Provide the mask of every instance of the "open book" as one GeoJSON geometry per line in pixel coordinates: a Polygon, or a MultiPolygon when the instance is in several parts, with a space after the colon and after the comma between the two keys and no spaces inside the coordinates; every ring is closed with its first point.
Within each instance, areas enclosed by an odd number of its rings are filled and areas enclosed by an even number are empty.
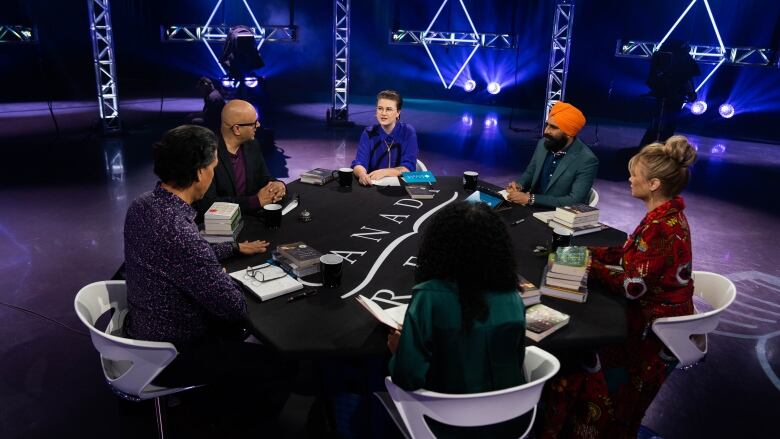
{"type": "Polygon", "coordinates": [[[391,308],[383,309],[374,301],[362,295],[358,295],[357,300],[361,305],[379,321],[392,329],[401,330],[408,305],[401,305],[391,308]]]}

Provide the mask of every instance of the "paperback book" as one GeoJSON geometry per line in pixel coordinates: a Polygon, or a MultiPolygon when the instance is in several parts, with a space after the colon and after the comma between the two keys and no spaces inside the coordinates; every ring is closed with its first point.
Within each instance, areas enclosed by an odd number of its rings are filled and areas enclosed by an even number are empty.
{"type": "Polygon", "coordinates": [[[333,170],[322,168],[316,168],[305,172],[300,175],[300,181],[303,183],[318,185],[323,185],[331,181],[335,178],[333,170]]]}
{"type": "Polygon", "coordinates": [[[560,312],[543,304],[536,304],[526,309],[526,337],[534,341],[539,342],[556,331],[568,324],[570,319],[569,315],[560,312]]]}
{"type": "Polygon", "coordinates": [[[408,305],[405,304],[386,309],[381,308],[378,304],[369,298],[358,294],[357,300],[372,316],[382,323],[393,329],[401,330],[408,305]]]}

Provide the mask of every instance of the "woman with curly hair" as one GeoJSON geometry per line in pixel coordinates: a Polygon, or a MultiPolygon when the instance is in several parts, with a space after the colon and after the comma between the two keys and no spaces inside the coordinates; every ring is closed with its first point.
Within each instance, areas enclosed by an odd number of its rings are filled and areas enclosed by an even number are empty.
{"type": "Polygon", "coordinates": [[[584,365],[587,371],[559,377],[549,385],[545,397],[547,407],[543,437],[636,438],[644,414],[668,375],[676,367],[677,360],[652,331],[652,323],[657,318],[693,314],[693,297],[691,234],[684,211],[685,205],[680,194],[690,179],[690,168],[696,157],[696,152],[684,136],[673,136],[664,143],[654,143],[646,146],[629,161],[631,195],[643,201],[648,213],[621,248],[592,248],[591,277],[607,286],[610,291],[627,297],[628,340],[623,344],[602,349],[584,365]]]}
{"type": "Polygon", "coordinates": [[[523,372],[525,324],[524,306],[517,292],[516,264],[511,240],[503,221],[483,203],[456,202],[435,215],[423,237],[417,260],[416,283],[401,332],[389,335],[388,345],[394,355],[390,363],[391,377],[396,384],[408,390],[423,388],[444,393],[471,393],[498,390],[524,383],[523,372]]]}

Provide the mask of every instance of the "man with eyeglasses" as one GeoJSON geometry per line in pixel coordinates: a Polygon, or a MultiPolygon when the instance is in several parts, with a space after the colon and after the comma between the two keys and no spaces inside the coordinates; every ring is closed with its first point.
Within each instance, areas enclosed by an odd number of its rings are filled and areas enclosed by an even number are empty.
{"type": "Polygon", "coordinates": [[[243,213],[258,212],[264,205],[281,201],[286,193],[285,185],[271,176],[262,154],[261,146],[255,138],[256,131],[260,126],[256,110],[250,103],[242,100],[232,100],[224,106],[221,116],[222,121],[218,138],[219,143],[217,151],[219,162],[216,168],[213,181],[206,194],[198,205],[198,211],[202,214],[216,201],[235,203],[239,205],[243,213]]]}

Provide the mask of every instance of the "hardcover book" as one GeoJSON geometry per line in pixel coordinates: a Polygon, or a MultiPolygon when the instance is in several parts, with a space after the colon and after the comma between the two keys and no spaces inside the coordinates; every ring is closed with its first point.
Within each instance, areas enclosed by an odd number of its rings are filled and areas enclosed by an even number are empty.
{"type": "Polygon", "coordinates": [[[553,333],[567,324],[570,319],[569,315],[560,312],[543,304],[536,304],[526,309],[526,337],[537,342],[538,342],[553,333]]]}
{"type": "Polygon", "coordinates": [[[321,168],[316,168],[305,172],[300,175],[301,182],[311,184],[319,185],[323,185],[333,180],[334,180],[334,171],[329,169],[321,168]]]}
{"type": "Polygon", "coordinates": [[[436,179],[431,171],[413,171],[401,173],[401,176],[405,182],[409,184],[432,183],[436,183],[436,179]]]}
{"type": "Polygon", "coordinates": [[[296,265],[301,269],[317,264],[322,253],[300,241],[298,242],[279,245],[277,249],[281,256],[296,265]]]}
{"type": "Polygon", "coordinates": [[[436,192],[432,191],[430,186],[426,184],[406,184],[405,189],[409,195],[413,199],[432,199],[436,192]]]}

